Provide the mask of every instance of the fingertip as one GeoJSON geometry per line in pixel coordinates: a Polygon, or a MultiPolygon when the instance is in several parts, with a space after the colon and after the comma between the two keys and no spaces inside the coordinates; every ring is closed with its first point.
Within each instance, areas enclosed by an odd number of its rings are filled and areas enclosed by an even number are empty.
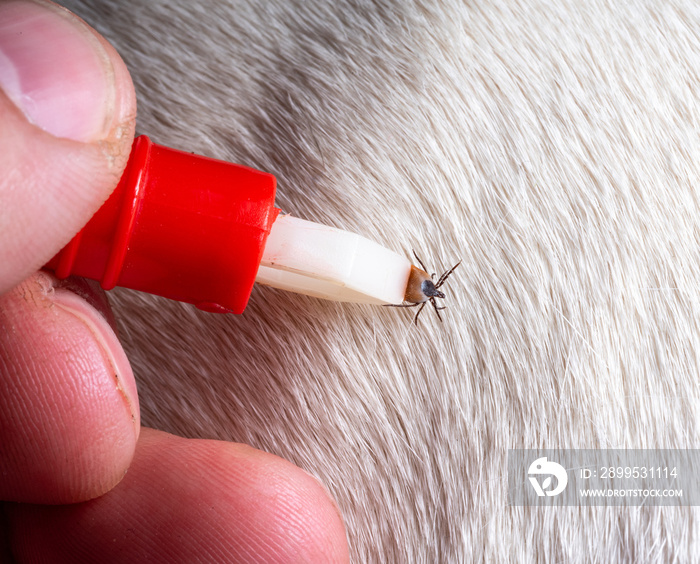
{"type": "Polygon", "coordinates": [[[199,561],[234,562],[321,562],[326,563],[349,562],[348,550],[343,523],[335,505],[324,489],[315,479],[287,461],[246,446],[215,441],[189,440],[144,428],[131,469],[121,484],[103,497],[79,505],[63,507],[14,506],[11,513],[13,535],[11,540],[14,553],[23,558],[40,560],[50,553],[54,562],[73,561],[94,554],[115,555],[104,562],[154,559],[173,563],[199,561]]]}
{"type": "Polygon", "coordinates": [[[106,492],[121,480],[132,459],[140,427],[136,390],[130,367],[116,336],[103,316],[83,299],[61,286],[48,274],[38,273],[0,298],[0,442],[3,446],[0,462],[0,499],[37,503],[71,503],[93,498],[106,492]]]}
{"type": "Polygon", "coordinates": [[[47,0],[10,0],[0,4],[0,86],[29,121],[54,136],[84,143],[102,142],[110,138],[128,122],[133,121],[135,113],[135,99],[131,79],[122,60],[110,44],[80,18],[65,8],[47,0]]]}
{"type": "Polygon", "coordinates": [[[14,0],[0,3],[0,168],[0,262],[0,294],[14,286],[48,261],[80,230],[115,188],[127,162],[134,136],[136,105],[134,88],[126,66],[114,49],[98,34],[77,16],[51,2],[14,0]]]}

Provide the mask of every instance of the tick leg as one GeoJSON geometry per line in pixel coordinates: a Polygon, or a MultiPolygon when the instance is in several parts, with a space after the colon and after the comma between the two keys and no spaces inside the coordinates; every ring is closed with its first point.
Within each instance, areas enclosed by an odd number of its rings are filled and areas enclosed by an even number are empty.
{"type": "Polygon", "coordinates": [[[386,307],[415,307],[421,304],[419,303],[411,303],[407,304],[383,304],[385,308],[386,307]]]}
{"type": "Polygon", "coordinates": [[[418,256],[415,250],[412,250],[415,257],[421,266],[424,271],[427,272],[427,269],[420,258],[418,256]]]}
{"type": "MultiPolygon", "coordinates": [[[[422,302],[420,305],[420,307],[416,314],[416,315],[414,318],[414,323],[417,327],[417,321],[420,314],[423,309],[427,303],[427,300],[426,302],[422,302]]],[[[417,305],[419,304],[414,304],[417,305]]]]}
{"type": "Polygon", "coordinates": [[[430,298],[431,303],[435,310],[438,317],[441,322],[443,321],[441,316],[438,310],[445,309],[445,307],[440,307],[440,309],[437,305],[435,298],[430,298]]]}
{"type": "Polygon", "coordinates": [[[438,281],[435,285],[436,289],[440,287],[447,279],[452,273],[461,263],[463,261],[459,261],[457,264],[447,271],[443,273],[440,277],[438,281]]]}

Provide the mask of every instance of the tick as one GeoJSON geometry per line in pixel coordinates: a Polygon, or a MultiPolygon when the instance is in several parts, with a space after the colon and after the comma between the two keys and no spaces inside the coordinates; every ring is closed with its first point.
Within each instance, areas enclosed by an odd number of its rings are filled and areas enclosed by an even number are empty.
{"type": "Polygon", "coordinates": [[[427,303],[431,303],[441,323],[443,319],[438,311],[446,309],[445,305],[441,307],[437,306],[436,298],[445,299],[445,294],[438,289],[445,283],[448,278],[462,262],[461,260],[450,269],[442,273],[436,282],[434,281],[435,273],[429,275],[425,266],[414,250],[413,253],[422,269],[412,265],[408,281],[404,298],[404,302],[410,302],[401,304],[386,304],[390,307],[413,307],[420,306],[414,318],[414,322],[417,326],[417,321],[420,314],[427,303]]]}

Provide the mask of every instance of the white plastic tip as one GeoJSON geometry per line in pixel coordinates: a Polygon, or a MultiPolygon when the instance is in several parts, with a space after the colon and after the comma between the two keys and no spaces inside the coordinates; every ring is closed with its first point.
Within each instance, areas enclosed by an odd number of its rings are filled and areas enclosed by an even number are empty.
{"type": "Polygon", "coordinates": [[[268,238],[256,279],[258,283],[285,290],[334,301],[380,304],[399,304],[403,302],[411,267],[409,260],[359,235],[285,215],[278,218],[273,225],[268,238]]]}

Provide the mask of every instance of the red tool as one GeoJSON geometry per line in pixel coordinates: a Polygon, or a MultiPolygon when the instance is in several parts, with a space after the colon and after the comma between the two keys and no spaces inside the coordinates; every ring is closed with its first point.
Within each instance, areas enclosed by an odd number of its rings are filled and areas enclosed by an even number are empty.
{"type": "Polygon", "coordinates": [[[279,211],[274,205],[276,184],[275,176],[249,168],[155,145],[146,135],[135,140],[127,167],[114,193],[72,241],[46,265],[60,278],[75,275],[98,280],[106,291],[118,285],[193,304],[204,311],[241,313],[245,308],[252,290],[267,238],[279,211]]]}

